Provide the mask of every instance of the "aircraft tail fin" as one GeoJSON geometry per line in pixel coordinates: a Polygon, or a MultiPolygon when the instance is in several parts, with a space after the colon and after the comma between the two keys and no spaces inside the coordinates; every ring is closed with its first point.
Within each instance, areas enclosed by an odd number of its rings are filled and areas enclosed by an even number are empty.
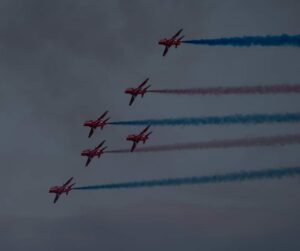
{"type": "Polygon", "coordinates": [[[182,36],[178,39],[180,41],[186,36],[182,36]]]}
{"type": "Polygon", "coordinates": [[[143,141],[144,145],[145,143],[148,138],[151,133],[152,135],[152,132],[149,132],[149,133],[145,135],[145,139],[143,141]]]}
{"type": "Polygon", "coordinates": [[[184,37],[185,36],[181,36],[178,40],[179,43],[175,45],[175,49],[176,48],[180,45],[181,41],[184,37]]]}
{"type": "Polygon", "coordinates": [[[143,98],[145,94],[151,86],[152,85],[148,85],[148,86],[144,88],[144,93],[143,91],[142,96],[143,98]]]}
{"type": "Polygon", "coordinates": [[[101,126],[101,129],[105,128],[104,127],[107,123],[107,122],[110,118],[109,116],[108,118],[104,120],[101,126]]]}
{"type": "Polygon", "coordinates": [[[77,183],[73,183],[67,188],[70,190],[67,190],[66,195],[68,195],[68,194],[72,189],[72,187],[77,183]]]}
{"type": "Polygon", "coordinates": [[[102,153],[103,154],[105,149],[107,149],[107,146],[106,146],[102,148],[100,152],[99,152],[97,156],[98,156],[99,159],[102,153]]]}

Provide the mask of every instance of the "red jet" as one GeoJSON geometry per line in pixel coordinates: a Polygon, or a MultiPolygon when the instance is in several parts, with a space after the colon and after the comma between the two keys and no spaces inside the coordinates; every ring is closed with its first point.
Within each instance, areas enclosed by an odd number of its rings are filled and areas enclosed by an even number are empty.
{"type": "Polygon", "coordinates": [[[147,91],[147,89],[152,85],[149,85],[146,87],[143,86],[148,82],[149,78],[148,78],[143,82],[136,88],[127,88],[125,91],[126,94],[128,94],[132,95],[130,100],[129,105],[133,105],[132,104],[137,96],[140,95],[141,95],[142,98],[147,91]]]}
{"type": "Polygon", "coordinates": [[[133,141],[133,146],[132,144],[131,152],[133,152],[136,147],[138,143],[138,142],[142,141],[145,145],[146,140],[147,141],[149,137],[149,135],[153,132],[149,132],[149,133],[145,135],[146,131],[150,128],[150,125],[146,127],[140,134],[136,135],[132,134],[134,135],[129,135],[127,138],[128,141],[133,141]]]}
{"type": "Polygon", "coordinates": [[[89,133],[88,137],[91,137],[93,135],[94,131],[97,127],[100,127],[102,130],[103,128],[107,123],[107,121],[111,118],[104,119],[104,118],[108,112],[107,110],[106,112],[101,115],[98,119],[94,120],[89,120],[84,123],[84,126],[89,127],[91,128],[89,133]]]}
{"type": "Polygon", "coordinates": [[[182,31],[184,29],[180,29],[173,37],[169,39],[165,38],[166,39],[161,39],[159,42],[160,45],[164,45],[165,47],[165,51],[164,49],[163,56],[165,56],[166,55],[170,47],[175,46],[176,49],[181,43],[181,41],[184,37],[185,36],[181,36],[181,37],[177,39],[177,38],[182,31]]]}
{"type": "Polygon", "coordinates": [[[54,199],[53,203],[56,203],[59,198],[61,194],[66,193],[67,196],[68,194],[72,189],[72,187],[76,184],[74,183],[70,185],[69,184],[73,179],[73,177],[71,177],[68,181],[61,186],[56,186],[52,187],[49,189],[49,193],[54,193],[56,194],[54,199]]]}
{"type": "Polygon", "coordinates": [[[81,152],[81,156],[85,156],[88,157],[87,161],[85,165],[87,167],[91,161],[93,157],[98,156],[99,159],[102,153],[103,154],[105,149],[108,147],[105,147],[101,148],[101,146],[105,143],[105,139],[103,142],[101,142],[98,146],[93,149],[90,149],[84,150],[81,152]]]}

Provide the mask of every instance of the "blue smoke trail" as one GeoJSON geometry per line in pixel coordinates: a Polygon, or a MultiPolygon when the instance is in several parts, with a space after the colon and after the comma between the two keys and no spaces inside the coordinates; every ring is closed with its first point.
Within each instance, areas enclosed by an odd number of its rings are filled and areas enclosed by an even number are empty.
{"type": "Polygon", "coordinates": [[[179,125],[217,125],[240,124],[252,124],[273,123],[300,122],[300,113],[287,113],[285,114],[262,114],[242,115],[240,114],[224,116],[216,117],[218,116],[205,117],[193,118],[161,119],[134,120],[128,121],[121,121],[111,122],[108,124],[117,125],[129,125],[144,126],[148,125],[159,126],[165,126],[170,125],[174,126],[179,125]]]}
{"type": "Polygon", "coordinates": [[[294,46],[299,47],[300,45],[300,35],[291,35],[283,34],[281,35],[258,36],[231,37],[227,38],[209,39],[189,40],[181,41],[184,43],[203,45],[216,46],[220,45],[229,46],[294,46]]]}
{"type": "Polygon", "coordinates": [[[290,176],[300,175],[300,167],[291,167],[289,168],[267,169],[263,170],[251,171],[246,171],[234,172],[226,174],[206,176],[199,176],[179,178],[174,178],[155,180],[135,181],[123,183],[117,183],[98,185],[76,187],[72,189],[76,190],[83,190],[106,189],[118,189],[139,188],[146,187],[169,186],[192,185],[210,184],[230,182],[240,182],[252,180],[271,179],[278,178],[278,179],[290,176]]]}

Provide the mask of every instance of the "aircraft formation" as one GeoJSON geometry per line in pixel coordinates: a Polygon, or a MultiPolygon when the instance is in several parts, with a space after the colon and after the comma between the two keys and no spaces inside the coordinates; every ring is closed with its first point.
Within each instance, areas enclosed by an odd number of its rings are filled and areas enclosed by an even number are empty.
{"type": "MultiPolygon", "coordinates": [[[[89,132],[88,137],[91,138],[97,128],[103,129],[109,122],[110,117],[106,117],[109,111],[105,111],[101,116],[94,120],[89,120],[84,122],[82,126],[90,128],[89,132]]],[[[130,107],[138,96],[144,97],[151,85],[146,85],[150,78],[146,78],[137,88],[128,88],[123,92],[132,96],[129,102],[130,107]]],[[[153,132],[148,132],[150,125],[147,126],[147,127],[137,134],[132,134],[127,136],[126,140],[132,142],[132,146],[130,151],[133,152],[137,146],[141,141],[144,145],[149,138],[149,136],[153,132]]],[[[88,157],[84,167],[88,167],[94,157],[100,158],[101,155],[105,153],[106,146],[104,146],[105,140],[97,146],[92,149],[86,149],[81,152],[81,156],[88,157]]],[[[177,38],[179,36],[183,29],[180,29],[175,35],[170,38],[161,39],[157,44],[165,46],[163,53],[164,57],[172,46],[176,48],[180,45],[182,40],[184,36],[177,38]]],[[[49,193],[54,193],[55,197],[53,203],[56,203],[62,194],[68,195],[75,183],[70,184],[74,177],[72,177],[61,186],[54,186],[49,189],[49,193]]]]}
{"type": "MultiPolygon", "coordinates": [[[[147,78],[136,87],[127,88],[124,93],[130,95],[129,106],[132,106],[138,96],[143,98],[146,93],[151,93],[208,95],[249,94],[300,93],[300,85],[255,86],[251,87],[229,87],[180,89],[176,89],[148,90],[152,86],[148,84],[150,78],[147,78]]],[[[246,46],[260,45],[261,46],[300,46],[300,35],[292,36],[285,35],[277,36],[253,37],[227,38],[213,39],[187,40],[183,41],[184,36],[181,35],[183,29],[181,29],[170,38],[166,38],[159,40],[158,44],[164,46],[162,56],[165,57],[172,46],[176,48],[183,43],[189,44],[219,45],[246,46]]],[[[234,115],[234,117],[212,118],[212,117],[196,119],[186,121],[182,119],[174,122],[174,120],[166,121],[160,121],[161,124],[172,123],[182,124],[185,123],[215,124],[222,123],[247,123],[245,122],[262,123],[263,121],[270,122],[280,122],[296,121],[300,120],[300,114],[288,114],[282,115],[263,115],[245,116],[240,116],[234,115]]],[[[131,143],[130,152],[134,152],[138,147],[140,143],[145,144],[148,140],[153,131],[149,131],[152,121],[148,119],[147,123],[143,122],[145,127],[142,131],[127,136],[126,140],[131,143]]],[[[88,138],[92,137],[97,129],[103,130],[108,124],[124,124],[128,122],[109,122],[108,111],[105,111],[103,114],[94,120],[84,121],[83,126],[89,128],[88,138]]],[[[98,146],[81,151],[81,156],[86,158],[85,167],[89,166],[94,157],[100,158],[103,154],[107,153],[105,143],[104,139],[98,146]]],[[[56,203],[62,194],[67,194],[72,190],[82,188],[78,187],[74,187],[75,183],[71,184],[73,176],[61,186],[54,186],[49,189],[49,193],[54,193],[55,197],[53,203],[56,203]]],[[[227,142],[210,142],[197,145],[193,144],[192,147],[206,147],[205,145],[212,147],[215,146],[219,147],[227,142]]],[[[234,143],[230,142],[226,144],[230,146],[235,144],[249,146],[250,140],[235,140],[234,143]]],[[[282,143],[283,137],[279,139],[267,139],[267,145],[276,142],[282,143]]],[[[262,140],[254,139],[252,145],[261,145],[262,140]]],[[[183,148],[186,146],[168,146],[164,149],[183,148]]],[[[294,136],[291,138],[295,141],[294,136]]],[[[124,152],[122,149],[120,152],[124,152]]]]}

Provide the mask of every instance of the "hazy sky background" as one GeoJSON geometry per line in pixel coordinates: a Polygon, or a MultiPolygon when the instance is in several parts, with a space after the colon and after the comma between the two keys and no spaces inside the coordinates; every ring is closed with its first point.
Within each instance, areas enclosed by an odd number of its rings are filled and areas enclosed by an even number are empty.
{"type": "MultiPolygon", "coordinates": [[[[110,149],[131,146],[125,139],[127,134],[139,131],[139,127],[111,126],[97,132],[88,140],[88,129],[82,126],[84,120],[96,118],[107,109],[113,120],[193,116],[224,115],[238,113],[260,113],[299,112],[300,104],[299,95],[206,97],[168,96],[149,94],[142,99],[138,98],[132,107],[128,107],[129,97],[123,93],[125,88],[137,85],[148,76],[153,88],[196,87],[293,83],[299,83],[300,49],[291,47],[262,47],[242,48],[197,46],[184,44],[177,49],[172,48],[166,58],[162,57],[163,48],[156,43],[161,38],[171,36],[182,27],[186,39],[232,36],[278,34],[284,33],[299,34],[300,12],[300,1],[296,0],[242,0],[149,1],[75,0],[1,0],[0,5],[0,69],[1,159],[0,250],[144,250],[273,250],[299,250],[300,212],[299,178],[280,180],[254,181],[243,183],[115,191],[74,191],[61,197],[57,204],[53,205],[53,195],[48,194],[48,187],[60,184],[73,175],[78,185],[83,185],[144,179],[214,174],[242,170],[296,166],[300,164],[299,146],[273,147],[238,149],[131,154],[108,154],[93,160],[88,168],[84,168],[85,158],[80,156],[80,151],[95,146],[105,138],[110,149]]],[[[154,127],[148,145],[294,133],[299,132],[299,124],[274,125],[171,127],[154,127]]]]}

